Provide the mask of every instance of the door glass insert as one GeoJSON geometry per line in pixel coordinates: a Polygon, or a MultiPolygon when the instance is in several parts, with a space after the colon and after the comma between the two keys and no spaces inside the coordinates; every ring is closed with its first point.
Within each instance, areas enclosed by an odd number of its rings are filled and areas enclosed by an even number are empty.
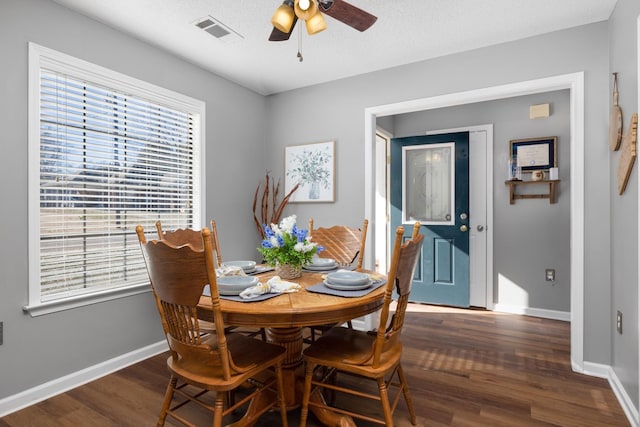
{"type": "Polygon", "coordinates": [[[403,223],[413,223],[418,220],[425,225],[454,225],[455,199],[454,195],[455,183],[455,168],[454,143],[444,143],[409,146],[403,147],[402,166],[402,213],[403,223]]]}

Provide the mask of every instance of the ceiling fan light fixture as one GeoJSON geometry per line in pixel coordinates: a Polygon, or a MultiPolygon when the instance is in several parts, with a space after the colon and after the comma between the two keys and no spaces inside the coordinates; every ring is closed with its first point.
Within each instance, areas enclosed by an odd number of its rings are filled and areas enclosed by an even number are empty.
{"type": "Polygon", "coordinates": [[[298,3],[298,7],[305,11],[309,8],[311,4],[311,0],[299,0],[298,3]]]}
{"type": "Polygon", "coordinates": [[[325,20],[320,11],[317,12],[317,13],[305,21],[307,31],[309,35],[312,35],[321,32],[327,28],[325,20]]]}
{"type": "Polygon", "coordinates": [[[290,33],[294,21],[295,15],[293,5],[293,0],[284,0],[283,4],[278,7],[271,19],[271,22],[273,26],[284,33],[290,33]]]}
{"type": "Polygon", "coordinates": [[[296,16],[301,19],[306,21],[318,13],[318,6],[315,0],[295,0],[294,8],[296,16]]]}

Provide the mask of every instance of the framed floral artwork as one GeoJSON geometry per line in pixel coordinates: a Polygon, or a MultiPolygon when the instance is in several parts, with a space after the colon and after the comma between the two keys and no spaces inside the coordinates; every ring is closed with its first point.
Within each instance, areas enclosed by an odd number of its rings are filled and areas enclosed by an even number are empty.
{"type": "Polygon", "coordinates": [[[285,147],[285,195],[299,182],[300,186],[292,195],[289,203],[312,202],[334,202],[335,184],[335,141],[297,145],[285,147]]]}

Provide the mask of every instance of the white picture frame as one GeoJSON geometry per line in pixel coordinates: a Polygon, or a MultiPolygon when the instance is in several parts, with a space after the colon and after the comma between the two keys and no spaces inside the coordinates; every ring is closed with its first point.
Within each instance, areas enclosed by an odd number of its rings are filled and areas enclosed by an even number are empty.
{"type": "Polygon", "coordinates": [[[285,146],[285,195],[297,184],[301,185],[291,196],[288,203],[312,203],[335,202],[335,141],[324,142],[285,146]]]}

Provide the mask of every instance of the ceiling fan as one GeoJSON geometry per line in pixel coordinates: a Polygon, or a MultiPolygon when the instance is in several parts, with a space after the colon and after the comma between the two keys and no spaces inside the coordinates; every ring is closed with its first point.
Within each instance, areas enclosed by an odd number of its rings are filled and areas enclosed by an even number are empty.
{"type": "Polygon", "coordinates": [[[268,41],[281,41],[288,40],[298,19],[304,19],[308,34],[314,34],[327,28],[322,14],[325,14],[361,32],[366,30],[376,22],[377,17],[343,0],[284,0],[283,4],[279,6],[273,16],[271,21],[274,27],[268,41]]]}

